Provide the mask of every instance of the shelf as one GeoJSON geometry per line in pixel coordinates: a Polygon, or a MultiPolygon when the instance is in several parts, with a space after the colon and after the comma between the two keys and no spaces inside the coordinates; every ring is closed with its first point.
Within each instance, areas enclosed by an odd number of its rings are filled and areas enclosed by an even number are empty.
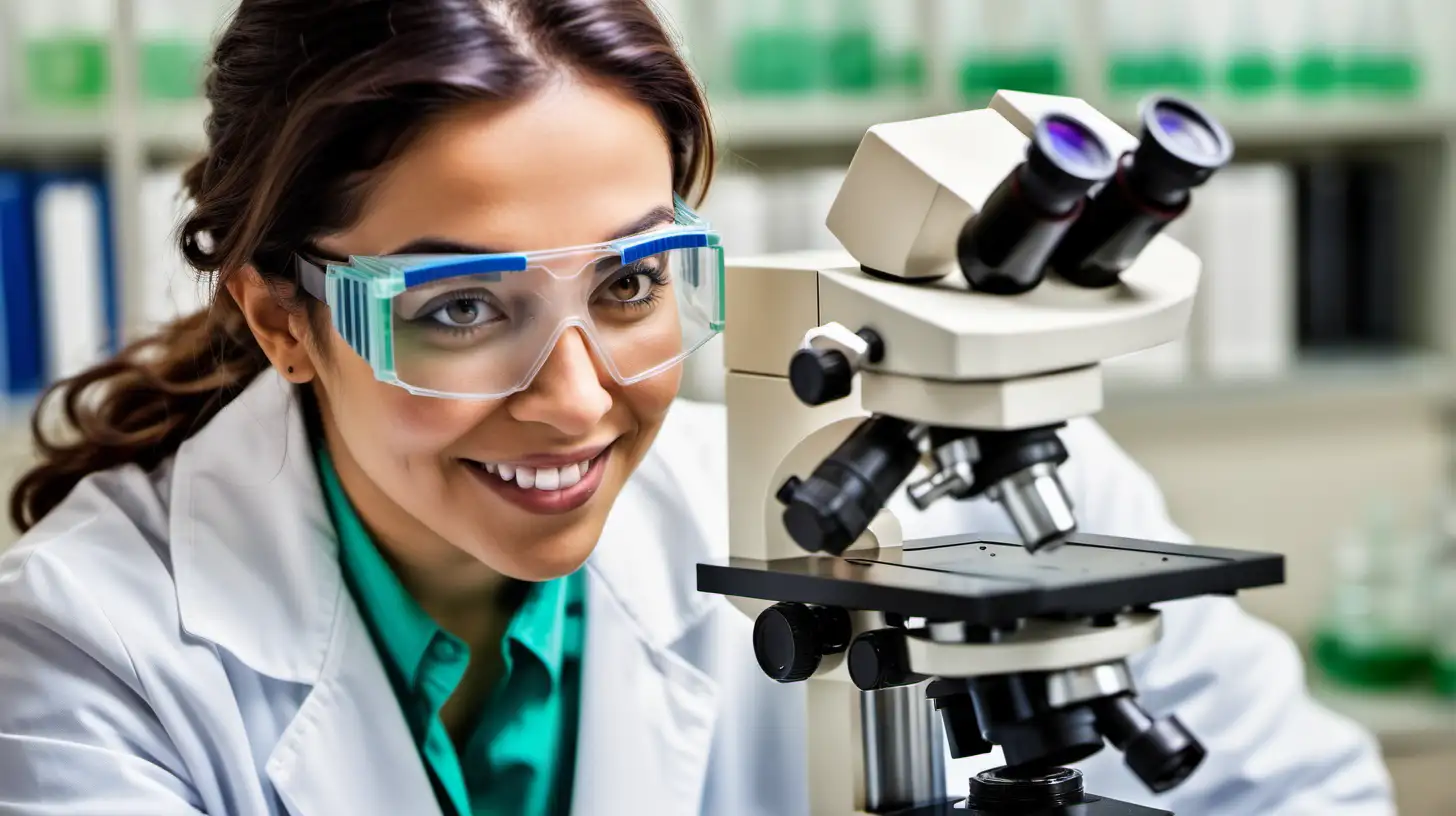
{"type": "Polygon", "coordinates": [[[1368,400],[1441,400],[1456,393],[1456,365],[1435,354],[1359,355],[1312,357],[1298,362],[1285,375],[1260,378],[1222,379],[1195,377],[1174,381],[1160,381],[1108,374],[1106,390],[1106,408],[1110,411],[1162,410],[1171,407],[1219,408],[1240,405],[1303,407],[1311,403],[1324,407],[1368,400]]]}
{"type": "Polygon", "coordinates": [[[1417,753],[1436,747],[1443,748],[1456,747],[1456,701],[1443,699],[1425,691],[1365,692],[1336,687],[1323,680],[1312,681],[1312,694],[1317,701],[1369,730],[1380,741],[1383,752],[1390,755],[1417,753]]]}
{"type": "MultiPolygon", "coordinates": [[[[1456,110],[1418,103],[1388,102],[1308,104],[1229,105],[1214,102],[1207,107],[1227,128],[1236,141],[1246,145],[1304,146],[1354,142],[1434,139],[1456,131],[1456,110]]],[[[724,101],[714,105],[713,118],[721,141],[732,151],[746,151],[827,146],[854,147],[873,124],[940,115],[968,108],[911,99],[802,98],[724,101]]],[[[112,127],[112,113],[105,110],[11,111],[0,117],[0,152],[65,152],[105,150],[112,127]]],[[[173,155],[198,152],[204,145],[205,102],[192,102],[150,106],[139,115],[143,146],[149,153],[173,155]]],[[[1136,129],[1136,99],[1093,102],[1127,129],[1136,129]]]]}
{"type": "MultiPolygon", "coordinates": [[[[1204,107],[1225,126],[1235,141],[1246,145],[1293,147],[1376,141],[1434,140],[1456,131],[1456,109],[1416,102],[1384,101],[1295,104],[1287,101],[1254,104],[1211,102],[1204,107]]],[[[873,124],[940,115],[976,107],[905,99],[845,99],[804,97],[773,100],[739,100],[720,102],[713,109],[721,140],[732,150],[751,150],[855,145],[873,124]]],[[[1121,100],[1087,100],[1130,131],[1137,131],[1136,98],[1121,100]]]]}
{"type": "MultiPolygon", "coordinates": [[[[95,109],[0,111],[0,154],[54,155],[84,152],[101,154],[107,150],[114,130],[115,114],[105,107],[95,109]]],[[[139,128],[143,148],[147,153],[171,155],[199,152],[204,146],[204,122],[208,106],[200,102],[151,106],[140,114],[139,128]]]]}

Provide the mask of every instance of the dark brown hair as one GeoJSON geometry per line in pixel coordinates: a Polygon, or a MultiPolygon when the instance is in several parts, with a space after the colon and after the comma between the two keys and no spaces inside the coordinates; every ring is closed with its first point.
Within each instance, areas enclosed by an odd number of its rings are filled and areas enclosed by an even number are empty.
{"type": "MultiPolygon", "coordinates": [[[[40,521],[88,474],[126,464],[154,469],[269,365],[223,282],[251,264],[281,295],[298,291],[287,260],[312,238],[346,228],[357,215],[371,172],[399,153],[432,117],[464,102],[526,98],[550,76],[564,71],[612,84],[654,111],[670,141],[675,192],[693,201],[705,192],[714,162],[711,128],[704,95],[646,0],[243,0],[217,42],[206,83],[208,153],[185,173],[185,187],[195,207],[180,229],[183,255],[215,291],[210,307],[133,344],[108,362],[50,386],[31,423],[40,462],[21,477],[11,496],[11,520],[22,532],[40,521]],[[59,409],[60,428],[42,420],[47,405],[59,409]]],[[[295,298],[289,308],[313,308],[295,298]]]]}

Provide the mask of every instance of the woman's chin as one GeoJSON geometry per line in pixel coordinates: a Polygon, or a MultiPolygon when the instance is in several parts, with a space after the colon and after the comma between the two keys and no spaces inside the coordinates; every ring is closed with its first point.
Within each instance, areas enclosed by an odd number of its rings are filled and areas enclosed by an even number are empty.
{"type": "Polygon", "coordinates": [[[500,574],[513,579],[532,582],[544,582],[570,574],[580,568],[592,554],[601,532],[601,524],[575,524],[569,529],[547,535],[538,528],[534,533],[526,533],[509,542],[482,543],[488,551],[482,552],[476,547],[464,548],[476,551],[476,557],[500,574]],[[510,549],[502,548],[503,543],[510,549]]]}

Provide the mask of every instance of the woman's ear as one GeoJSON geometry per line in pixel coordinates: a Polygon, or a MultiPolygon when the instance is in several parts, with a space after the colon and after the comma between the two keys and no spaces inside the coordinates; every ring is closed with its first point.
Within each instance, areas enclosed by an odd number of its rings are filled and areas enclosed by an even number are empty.
{"type": "Polygon", "coordinates": [[[315,376],[315,367],[307,345],[309,327],[306,313],[286,308],[279,297],[250,264],[229,277],[225,284],[228,291],[238,305],[260,346],[273,365],[292,383],[310,382],[315,376]]]}

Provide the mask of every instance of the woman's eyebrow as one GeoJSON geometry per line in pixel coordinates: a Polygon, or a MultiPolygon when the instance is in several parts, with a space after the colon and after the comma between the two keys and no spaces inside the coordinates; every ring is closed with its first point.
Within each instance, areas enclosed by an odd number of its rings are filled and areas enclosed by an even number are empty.
{"type": "MultiPolygon", "coordinates": [[[[393,255],[430,254],[495,254],[511,252],[482,245],[475,245],[434,237],[427,237],[412,241],[387,253],[393,255]]],[[[675,210],[666,206],[657,206],[635,220],[612,233],[603,242],[618,240],[647,230],[653,227],[672,222],[675,218],[675,210]]]]}

